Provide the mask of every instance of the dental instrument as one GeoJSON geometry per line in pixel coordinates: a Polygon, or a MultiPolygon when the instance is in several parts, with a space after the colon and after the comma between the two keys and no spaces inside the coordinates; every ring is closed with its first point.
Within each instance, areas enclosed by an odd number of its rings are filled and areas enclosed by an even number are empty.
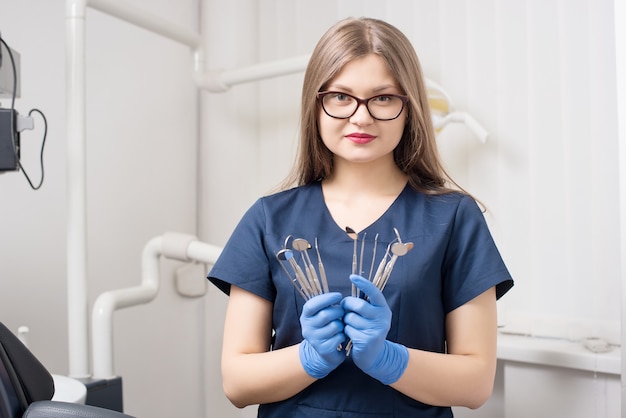
{"type": "Polygon", "coordinates": [[[290,249],[283,248],[275,254],[277,258],[285,270],[287,274],[291,281],[298,290],[300,290],[301,294],[305,300],[310,299],[314,295],[311,288],[308,284],[308,281],[304,274],[302,270],[299,266],[294,259],[293,253],[290,249]],[[288,272],[283,264],[284,261],[288,262],[294,273],[293,277],[289,272],[288,272]],[[293,279],[295,276],[295,282],[293,279]]]}
{"type": "Polygon", "coordinates": [[[317,236],[315,239],[315,247],[317,255],[318,261],[318,267],[320,275],[322,282],[323,292],[328,294],[329,290],[325,269],[322,262],[319,250],[317,236]]]}
{"type": "Polygon", "coordinates": [[[296,238],[292,243],[293,248],[301,253],[301,258],[305,267],[305,271],[309,282],[316,292],[316,294],[321,294],[323,290],[320,284],[319,280],[312,262],[308,254],[307,250],[313,248],[308,241],[302,238],[296,238]]]}
{"type": "MultiPolygon", "coordinates": [[[[352,263],[352,274],[357,274],[357,251],[358,235],[353,229],[348,226],[346,226],[345,230],[349,237],[354,241],[354,245],[352,263]]],[[[352,296],[357,297],[357,290],[356,286],[352,283],[352,296]]]]}
{"type": "MultiPolygon", "coordinates": [[[[379,264],[375,275],[372,281],[375,286],[382,292],[389,278],[398,258],[407,254],[414,246],[414,244],[410,242],[406,244],[402,242],[398,229],[394,228],[394,232],[397,238],[397,242],[392,242],[388,245],[385,253],[379,264]],[[387,262],[390,251],[392,255],[389,261],[387,262]]],[[[346,355],[349,355],[353,344],[351,340],[346,344],[346,355]]],[[[370,268],[370,277],[375,259],[375,254],[374,256],[370,268]]],[[[376,249],[376,244],[373,250],[374,254],[376,249]]],[[[378,235],[374,238],[376,243],[378,235]]]]}
{"type": "Polygon", "coordinates": [[[304,292],[296,277],[291,275],[284,263],[287,259],[285,255],[284,256],[284,252],[289,250],[283,249],[277,253],[277,258],[279,261],[279,263],[289,278],[296,289],[305,300],[309,298],[304,292]]]}
{"type": "Polygon", "coordinates": [[[370,268],[368,276],[368,280],[370,280],[371,282],[372,277],[373,269],[375,262],[376,255],[376,251],[379,234],[376,234],[374,241],[374,244],[372,254],[372,259],[370,264],[370,268]]]}
{"type": "MultiPolygon", "coordinates": [[[[315,296],[329,293],[329,288],[325,270],[320,253],[317,236],[315,240],[315,249],[317,257],[317,266],[319,275],[307,251],[312,249],[310,242],[303,238],[296,238],[292,240],[292,235],[288,235],[284,242],[284,247],[275,254],[279,263],[295,288],[305,301],[315,296]],[[300,267],[293,252],[298,250],[304,269],[300,267]],[[286,263],[290,266],[292,272],[287,268],[286,263]],[[291,249],[287,248],[291,241],[291,249]]],[[[372,256],[367,280],[371,282],[382,292],[388,281],[398,258],[407,254],[414,246],[413,242],[403,243],[399,231],[393,228],[396,238],[389,243],[383,256],[378,265],[373,278],[379,234],[375,235],[372,256]]],[[[359,275],[363,273],[363,262],[365,250],[365,241],[366,233],[363,233],[359,258],[358,243],[358,233],[350,227],[346,227],[345,231],[353,241],[352,264],[352,274],[359,275]]],[[[359,289],[352,282],[352,296],[367,299],[366,295],[361,296],[359,289]]],[[[345,346],[346,355],[349,356],[353,343],[350,339],[345,346]]],[[[337,348],[338,352],[344,350],[341,343],[337,348]]]]}
{"type": "MultiPolygon", "coordinates": [[[[365,243],[366,233],[363,233],[363,236],[361,242],[361,248],[359,262],[359,275],[363,274],[363,262],[365,243]]],[[[360,289],[357,288],[356,295],[358,298],[360,295],[360,289]]]]}
{"type": "Polygon", "coordinates": [[[410,243],[403,244],[398,242],[391,246],[391,251],[393,255],[388,263],[385,267],[380,282],[377,286],[381,292],[385,287],[387,282],[391,274],[391,272],[399,256],[403,256],[407,254],[413,247],[413,243],[409,242],[410,243]]]}
{"type": "Polygon", "coordinates": [[[316,295],[316,293],[312,285],[308,280],[308,279],[303,271],[296,261],[293,252],[287,249],[284,253],[287,260],[291,266],[295,273],[295,274],[299,281],[305,289],[310,298],[316,295]]]}

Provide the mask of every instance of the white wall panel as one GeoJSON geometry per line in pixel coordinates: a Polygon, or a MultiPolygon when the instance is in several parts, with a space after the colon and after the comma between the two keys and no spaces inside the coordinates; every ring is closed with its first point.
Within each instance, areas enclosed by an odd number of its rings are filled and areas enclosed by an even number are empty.
{"type": "MultiPolygon", "coordinates": [[[[148,240],[169,230],[192,233],[196,231],[196,201],[197,91],[191,77],[191,58],[188,48],[91,9],[86,15],[87,91],[87,284],[89,305],[102,291],[138,285],[141,280],[141,250],[148,240]]],[[[32,350],[53,373],[68,374],[66,247],[67,212],[65,97],[65,0],[18,2],[0,0],[0,30],[4,39],[22,55],[22,97],[15,105],[21,114],[36,106],[45,113],[49,124],[44,159],[46,178],[40,191],[32,192],[20,172],[0,175],[0,228],[4,242],[0,256],[2,283],[0,287],[0,320],[15,331],[19,325],[27,325],[31,331],[29,339],[32,350]]],[[[197,416],[203,414],[202,370],[196,366],[204,357],[201,347],[202,302],[183,299],[175,292],[172,283],[175,263],[163,263],[161,294],[152,304],[115,313],[115,372],[123,377],[126,411],[137,416],[197,416]],[[172,386],[185,389],[172,392],[172,386]]],[[[159,0],[150,2],[134,1],[125,2],[190,28],[196,28],[199,2],[159,0]]],[[[39,150],[42,122],[36,118],[37,131],[22,136],[34,181],[39,177],[38,159],[30,160],[39,150]]]]}
{"type": "MultiPolygon", "coordinates": [[[[87,161],[88,269],[90,303],[103,291],[138,285],[141,281],[141,251],[149,239],[168,231],[194,233],[196,229],[196,198],[197,92],[191,77],[191,54],[187,47],[90,8],[87,13],[87,161]]],[[[174,290],[173,275],[179,263],[163,262],[160,294],[151,304],[114,313],[115,372],[123,377],[125,409],[132,415],[143,416],[194,415],[204,413],[202,371],[196,365],[204,356],[200,351],[203,305],[201,301],[181,298],[174,290]],[[189,387],[187,391],[171,391],[168,385],[189,387]],[[168,402],[155,402],[156,398],[168,402]]],[[[191,28],[197,28],[197,1],[174,4],[165,0],[147,5],[139,1],[130,4],[191,28]]]]}

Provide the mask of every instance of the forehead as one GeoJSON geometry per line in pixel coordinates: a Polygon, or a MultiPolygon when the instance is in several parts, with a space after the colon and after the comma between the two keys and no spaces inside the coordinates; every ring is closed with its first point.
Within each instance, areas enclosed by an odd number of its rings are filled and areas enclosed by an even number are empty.
{"type": "Polygon", "coordinates": [[[392,74],[383,58],[375,54],[370,54],[364,57],[358,58],[347,63],[328,84],[328,88],[333,89],[338,89],[356,93],[361,92],[373,92],[382,91],[386,92],[398,88],[398,84],[392,74]]]}

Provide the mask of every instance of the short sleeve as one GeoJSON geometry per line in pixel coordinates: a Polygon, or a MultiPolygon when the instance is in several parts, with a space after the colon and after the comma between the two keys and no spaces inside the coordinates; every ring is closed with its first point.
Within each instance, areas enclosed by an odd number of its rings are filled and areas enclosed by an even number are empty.
{"type": "Polygon", "coordinates": [[[495,285],[496,297],[500,299],[513,285],[513,281],[496,246],[482,213],[475,201],[470,196],[464,196],[459,202],[451,230],[451,234],[444,261],[443,272],[443,288],[445,310],[449,312],[464,304],[495,285]]]}
{"type": "Polygon", "coordinates": [[[208,279],[226,294],[230,294],[230,286],[234,285],[273,302],[276,294],[271,278],[269,262],[264,244],[265,216],[262,199],[258,199],[244,215],[229,239],[218,259],[208,274],[208,279]]]}

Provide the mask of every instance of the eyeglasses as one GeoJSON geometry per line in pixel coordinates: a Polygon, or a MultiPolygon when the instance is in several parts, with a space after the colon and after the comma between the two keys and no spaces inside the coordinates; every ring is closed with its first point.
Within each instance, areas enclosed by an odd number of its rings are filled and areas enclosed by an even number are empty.
{"type": "Polygon", "coordinates": [[[399,117],[403,110],[405,105],[408,100],[408,96],[393,94],[388,94],[378,95],[365,99],[361,99],[343,92],[326,91],[317,93],[317,98],[321,103],[323,110],[328,116],[339,119],[346,119],[352,117],[356,112],[361,104],[365,104],[370,115],[376,120],[385,121],[393,120],[399,117]]]}

